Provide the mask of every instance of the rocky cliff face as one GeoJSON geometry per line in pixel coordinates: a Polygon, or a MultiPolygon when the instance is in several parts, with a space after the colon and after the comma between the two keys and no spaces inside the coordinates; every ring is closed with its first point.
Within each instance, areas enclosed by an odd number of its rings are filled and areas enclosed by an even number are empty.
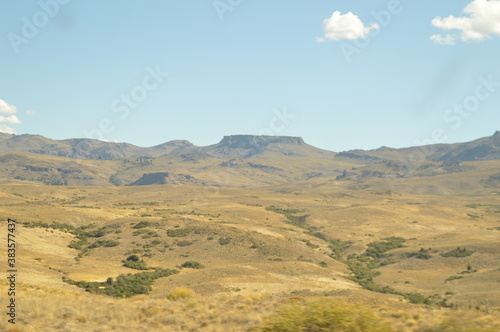
{"type": "Polygon", "coordinates": [[[292,155],[299,155],[304,156],[310,153],[317,153],[318,149],[306,144],[301,137],[279,136],[265,136],[243,135],[232,135],[230,136],[224,136],[222,140],[217,144],[201,148],[201,151],[220,158],[250,158],[263,153],[291,156],[292,155]]]}

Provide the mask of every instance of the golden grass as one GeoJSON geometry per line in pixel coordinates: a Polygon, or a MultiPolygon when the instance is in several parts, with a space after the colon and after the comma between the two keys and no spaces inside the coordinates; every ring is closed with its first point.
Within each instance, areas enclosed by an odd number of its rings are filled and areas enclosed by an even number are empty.
{"type": "MultiPolygon", "coordinates": [[[[347,324],[367,322],[370,329],[364,331],[378,331],[374,328],[387,328],[379,331],[412,332],[492,332],[500,330],[500,318],[498,313],[488,314],[474,311],[441,309],[434,310],[413,306],[408,309],[399,309],[392,307],[341,302],[334,297],[281,299],[259,295],[245,296],[226,296],[194,297],[174,300],[162,299],[153,299],[144,295],[137,296],[127,299],[117,299],[69,290],[36,286],[20,283],[18,287],[19,293],[18,300],[17,323],[14,327],[1,320],[0,330],[29,332],[66,330],[73,331],[215,331],[281,331],[269,328],[269,324],[279,313],[288,312],[288,319],[302,319],[305,309],[309,318],[314,317],[321,322],[322,316],[317,314],[317,310],[336,313],[336,318],[347,324]],[[267,330],[262,328],[268,326],[267,330]]],[[[0,292],[4,293],[6,289],[6,282],[1,282],[0,292]]]]}
{"type": "Polygon", "coordinates": [[[190,289],[181,287],[173,290],[168,294],[167,298],[174,301],[192,298],[196,295],[194,291],[190,289]]]}
{"type": "MultiPolygon", "coordinates": [[[[76,227],[93,223],[98,227],[108,226],[111,231],[105,238],[120,241],[117,247],[93,249],[77,263],[74,259],[78,252],[67,247],[73,236],[56,230],[18,228],[20,278],[27,284],[20,284],[18,331],[49,331],[53,330],[86,331],[92,330],[243,331],[258,327],[286,297],[335,295],[340,301],[369,303],[374,311],[397,332],[443,332],[499,330],[497,312],[500,307],[500,292],[495,282],[500,275],[498,245],[499,210],[498,195],[491,193],[474,196],[431,195],[431,185],[440,185],[436,179],[397,181],[400,188],[424,194],[386,192],[382,180],[368,180],[371,190],[350,190],[352,183],[314,179],[300,184],[288,184],[273,188],[214,188],[210,189],[184,186],[120,187],[51,187],[27,184],[0,184],[0,213],[24,222],[35,221],[68,223],[76,227]],[[329,257],[328,243],[305,233],[305,229],[284,223],[284,215],[264,209],[271,204],[286,209],[300,209],[307,218],[307,224],[328,237],[353,242],[345,254],[361,254],[369,243],[391,235],[407,238],[406,247],[391,251],[399,261],[378,269],[382,273],[374,281],[405,292],[419,292],[426,296],[439,294],[460,307],[459,312],[446,309],[431,310],[411,305],[397,296],[368,292],[343,277],[350,273],[345,265],[329,257]],[[141,295],[125,300],[92,295],[62,282],[62,275],[75,280],[102,281],[119,274],[139,272],[122,266],[122,262],[132,250],[140,250],[149,266],[172,268],[190,260],[198,261],[206,266],[203,270],[184,269],[177,275],[156,280],[150,296],[141,295]],[[149,238],[133,235],[132,224],[144,220],[152,222],[149,229],[157,233],[159,237],[149,238]],[[458,246],[476,250],[471,257],[445,258],[438,255],[458,246]],[[421,247],[437,250],[429,261],[405,258],[404,253],[418,251],[421,247]],[[192,228],[197,230],[182,238],[167,237],[166,230],[192,228]],[[231,243],[222,246],[216,241],[221,237],[231,237],[231,243]],[[469,264],[478,272],[460,275],[469,264]],[[187,239],[192,245],[182,248],[175,243],[187,239]],[[449,282],[443,280],[456,275],[465,277],[449,282]],[[318,248],[309,247],[304,240],[317,244],[318,248]],[[155,238],[162,243],[148,248],[155,238]],[[492,315],[484,314],[488,305],[492,315]],[[326,268],[318,264],[327,261],[326,268]],[[476,305],[484,312],[476,312],[476,305]],[[66,203],[85,197],[72,204],[66,203]]],[[[446,175],[443,183],[471,181],[463,175],[446,175]]],[[[5,233],[0,231],[2,242],[5,233]]]]}

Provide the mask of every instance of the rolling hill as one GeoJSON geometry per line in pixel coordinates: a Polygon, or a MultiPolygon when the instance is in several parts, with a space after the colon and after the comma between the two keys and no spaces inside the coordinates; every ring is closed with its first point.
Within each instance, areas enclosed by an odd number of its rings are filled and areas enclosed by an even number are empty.
{"type": "MultiPolygon", "coordinates": [[[[397,331],[436,331],[447,324],[493,331],[500,326],[499,301],[500,178],[497,134],[468,143],[398,149],[356,150],[336,153],[315,148],[297,137],[225,136],[219,143],[201,148],[186,141],[172,141],[149,149],[123,144],[78,139],[55,141],[39,136],[0,134],[0,215],[17,220],[18,264],[22,272],[20,326],[23,331],[58,330],[136,330],[251,331],[282,303],[306,303],[309,298],[325,298],[354,303],[362,302],[373,307],[397,331]],[[424,148],[435,152],[422,159],[407,159],[424,148]],[[145,283],[152,274],[156,279],[150,284],[145,283]]],[[[5,279],[0,284],[0,292],[5,293],[8,285],[5,279]]]]}

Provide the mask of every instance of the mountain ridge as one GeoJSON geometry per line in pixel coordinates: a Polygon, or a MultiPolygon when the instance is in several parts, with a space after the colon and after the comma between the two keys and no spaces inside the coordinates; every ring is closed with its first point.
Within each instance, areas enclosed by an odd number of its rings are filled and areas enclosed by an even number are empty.
{"type": "Polygon", "coordinates": [[[265,156],[269,157],[278,156],[316,157],[324,159],[335,158],[345,159],[365,164],[377,163],[383,160],[399,160],[442,161],[453,160],[464,161],[493,160],[500,159],[500,131],[496,131],[492,136],[480,138],[469,142],[457,143],[437,144],[399,148],[381,147],[377,149],[367,150],[357,149],[339,152],[335,152],[318,148],[308,144],[301,137],[285,136],[229,135],[223,137],[218,143],[206,146],[197,146],[186,140],[174,140],[150,147],[141,147],[128,143],[117,143],[85,138],[76,138],[60,140],[53,140],[40,135],[23,134],[19,135],[0,133],[0,152],[24,152],[77,159],[104,159],[108,160],[140,157],[155,158],[167,156],[192,155],[206,155],[221,159],[252,158],[256,156],[265,156]]]}

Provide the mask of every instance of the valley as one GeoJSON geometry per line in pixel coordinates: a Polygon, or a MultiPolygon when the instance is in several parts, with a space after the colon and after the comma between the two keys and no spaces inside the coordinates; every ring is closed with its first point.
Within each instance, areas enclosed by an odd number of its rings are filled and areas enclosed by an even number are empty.
{"type": "MultiPolygon", "coordinates": [[[[425,331],[425,324],[436,324],[449,314],[483,320],[485,331],[498,327],[500,264],[499,245],[500,233],[499,137],[498,133],[474,143],[433,148],[441,152],[423,160],[410,159],[408,150],[355,151],[335,153],[311,147],[298,138],[235,136],[225,138],[215,146],[200,148],[187,145],[190,152],[140,156],[132,154],[109,158],[68,158],[42,144],[35,152],[20,148],[0,153],[0,212],[3,217],[17,220],[20,302],[39,307],[47,296],[51,296],[50,310],[20,311],[22,331],[52,328],[58,324],[72,331],[87,330],[106,317],[92,309],[91,302],[96,300],[99,308],[115,308],[102,330],[168,326],[170,331],[185,330],[241,331],[254,329],[282,303],[327,297],[345,303],[362,303],[372,307],[399,331],[425,331]],[[157,278],[147,288],[125,289],[117,283],[121,276],[155,272],[163,269],[177,270],[173,274],[157,278]],[[401,310],[424,318],[419,319],[390,316],[401,310]],[[131,313],[134,307],[141,307],[141,314],[131,313]],[[184,289],[185,294],[179,298],[174,295],[184,289]]],[[[4,294],[7,284],[4,280],[0,290],[4,294]]],[[[2,143],[5,149],[12,137],[2,143]]]]}

